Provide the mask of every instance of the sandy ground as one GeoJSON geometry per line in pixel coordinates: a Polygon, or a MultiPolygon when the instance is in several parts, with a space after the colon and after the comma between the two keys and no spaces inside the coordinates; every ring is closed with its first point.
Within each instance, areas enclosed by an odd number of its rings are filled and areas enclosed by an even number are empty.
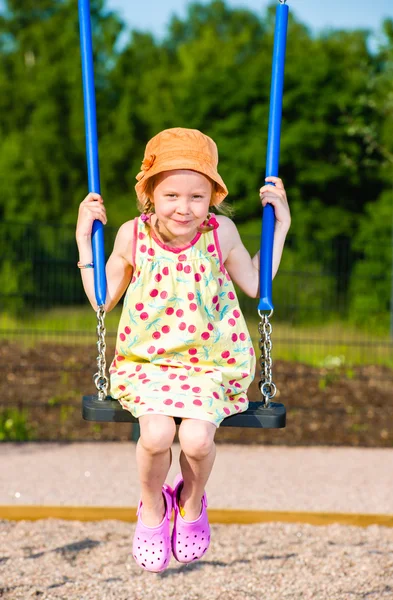
{"type": "MultiPolygon", "coordinates": [[[[225,508],[263,510],[311,511],[393,514],[393,449],[314,447],[282,447],[260,446],[218,445],[216,462],[206,490],[210,508],[225,508]]],[[[134,442],[97,443],[48,443],[0,444],[0,505],[83,505],[136,507],[139,499],[134,442]]],[[[167,481],[171,484],[178,470],[179,444],[173,446],[173,462],[167,481]]]]}
{"type": "MultiPolygon", "coordinates": [[[[179,565],[173,558],[167,570],[161,574],[144,573],[132,560],[131,547],[134,525],[117,521],[87,522],[47,520],[32,522],[0,521],[0,599],[5,600],[51,599],[100,600],[236,600],[253,599],[270,600],[322,600],[393,599],[393,529],[375,526],[364,528],[335,525],[316,527],[310,525],[271,523],[248,526],[232,525],[212,525],[212,544],[204,559],[188,566],[179,565]]],[[[207,488],[210,507],[393,514],[393,449],[298,448],[219,445],[215,468],[207,488]]],[[[0,504],[137,506],[138,494],[133,442],[96,444],[0,444],[0,504]]],[[[175,475],[179,449],[175,446],[174,461],[168,481],[175,475]]]]}

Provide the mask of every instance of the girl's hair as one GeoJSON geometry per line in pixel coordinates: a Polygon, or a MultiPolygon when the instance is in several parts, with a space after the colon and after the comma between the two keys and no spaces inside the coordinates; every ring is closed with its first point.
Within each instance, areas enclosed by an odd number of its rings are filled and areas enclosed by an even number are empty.
{"type": "MultiPolygon", "coordinates": [[[[137,200],[137,206],[141,213],[146,215],[155,212],[153,198],[154,191],[158,178],[160,174],[157,174],[148,179],[144,192],[137,200]]],[[[215,205],[217,184],[205,175],[204,176],[208,178],[212,186],[212,194],[210,204],[210,206],[218,212],[227,216],[232,216],[234,213],[234,208],[225,202],[215,205]]],[[[198,229],[199,232],[203,233],[213,230],[212,226],[202,224],[198,229]]],[[[148,221],[146,221],[146,225],[148,225],[148,221]]]]}

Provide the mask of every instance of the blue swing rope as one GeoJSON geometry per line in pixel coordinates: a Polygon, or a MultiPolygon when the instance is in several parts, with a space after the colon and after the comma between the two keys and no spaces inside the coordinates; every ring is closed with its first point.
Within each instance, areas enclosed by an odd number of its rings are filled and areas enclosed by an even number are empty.
{"type": "MultiPolygon", "coordinates": [[[[278,176],[279,170],[280,140],[281,132],[282,108],[287,31],[288,19],[288,7],[285,3],[286,0],[279,0],[281,4],[277,5],[272,68],[268,137],[266,167],[266,176],[278,176]]],[[[263,210],[260,250],[260,299],[257,311],[270,311],[270,317],[273,313],[272,290],[272,266],[275,218],[273,207],[268,203],[263,210]]]]}
{"type": "MultiPolygon", "coordinates": [[[[90,0],[79,0],[78,6],[79,14],[82,72],[84,103],[87,167],[88,173],[88,191],[101,194],[98,148],[95,90],[94,81],[94,70],[90,11],[90,0]]],[[[93,225],[92,236],[95,294],[98,307],[105,305],[106,295],[105,258],[104,247],[104,227],[101,221],[95,220],[93,225]]]]}

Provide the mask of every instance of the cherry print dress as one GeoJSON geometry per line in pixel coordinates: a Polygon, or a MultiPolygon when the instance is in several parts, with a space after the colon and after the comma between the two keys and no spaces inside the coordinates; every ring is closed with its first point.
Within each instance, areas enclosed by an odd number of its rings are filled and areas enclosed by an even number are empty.
{"type": "Polygon", "coordinates": [[[124,409],[128,410],[137,418],[146,414],[160,414],[169,416],[206,420],[218,426],[228,416],[245,411],[248,407],[247,390],[254,377],[255,357],[251,339],[231,280],[222,263],[217,231],[219,224],[212,216],[209,222],[215,230],[198,234],[187,246],[180,248],[168,247],[156,238],[141,218],[135,218],[134,273],[126,294],[118,330],[115,356],[110,368],[112,397],[118,399],[124,409]]]}

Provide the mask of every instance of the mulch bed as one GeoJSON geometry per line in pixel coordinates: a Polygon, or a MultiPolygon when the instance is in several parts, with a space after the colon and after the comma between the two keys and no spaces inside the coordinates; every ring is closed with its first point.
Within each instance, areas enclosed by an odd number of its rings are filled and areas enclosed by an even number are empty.
{"type": "MultiPolygon", "coordinates": [[[[232,428],[219,428],[216,437],[217,442],[234,443],[257,443],[294,446],[299,445],[344,445],[374,447],[393,447],[393,371],[387,367],[370,365],[347,369],[335,369],[317,368],[296,362],[276,361],[273,368],[273,378],[279,391],[275,400],[284,403],[287,409],[287,428],[280,430],[267,430],[232,428]]],[[[33,439],[43,441],[82,441],[101,440],[122,441],[131,439],[132,424],[100,424],[83,421],[81,417],[81,396],[95,392],[91,377],[95,370],[96,351],[94,346],[47,344],[23,349],[15,342],[3,342],[0,351],[0,413],[7,409],[16,408],[28,411],[28,422],[33,439]]],[[[251,400],[260,399],[256,380],[248,391],[251,400]]],[[[112,357],[113,349],[108,349],[108,365],[112,357]]]]}

